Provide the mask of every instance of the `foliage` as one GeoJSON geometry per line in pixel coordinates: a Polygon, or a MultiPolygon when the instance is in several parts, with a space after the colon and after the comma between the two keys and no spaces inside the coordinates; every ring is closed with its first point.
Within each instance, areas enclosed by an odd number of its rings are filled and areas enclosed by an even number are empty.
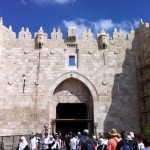
{"type": "Polygon", "coordinates": [[[149,136],[150,136],[150,128],[146,128],[144,131],[144,135],[149,136]]]}

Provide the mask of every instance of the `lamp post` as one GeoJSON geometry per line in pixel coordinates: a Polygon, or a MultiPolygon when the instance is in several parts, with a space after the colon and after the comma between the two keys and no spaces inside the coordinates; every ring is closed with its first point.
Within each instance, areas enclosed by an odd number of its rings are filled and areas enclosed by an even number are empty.
{"type": "Polygon", "coordinates": [[[115,75],[117,76],[117,91],[119,95],[120,89],[120,75],[119,74],[115,75]]]}
{"type": "Polygon", "coordinates": [[[56,132],[56,128],[55,130],[56,126],[56,122],[57,121],[53,120],[51,122],[51,126],[52,132],[51,130],[52,133],[56,132]]]}
{"type": "Polygon", "coordinates": [[[97,131],[98,123],[94,123],[95,132],[96,138],[97,136],[97,131]]]}
{"type": "Polygon", "coordinates": [[[50,124],[46,123],[44,125],[44,133],[48,132],[48,129],[49,125],[50,124]]]}

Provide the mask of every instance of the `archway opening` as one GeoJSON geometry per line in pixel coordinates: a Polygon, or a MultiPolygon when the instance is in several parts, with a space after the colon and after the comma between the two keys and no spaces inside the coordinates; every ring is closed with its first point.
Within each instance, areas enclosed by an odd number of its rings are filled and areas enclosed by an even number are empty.
{"type": "Polygon", "coordinates": [[[56,108],[56,131],[62,131],[63,136],[64,135],[71,131],[75,133],[80,132],[84,131],[82,130],[88,127],[87,111],[87,107],[86,104],[82,103],[59,103],[56,108]]]}
{"type": "Polygon", "coordinates": [[[66,80],[65,80],[58,85],[54,92],[53,98],[51,102],[51,112],[51,117],[55,122],[56,123],[52,128],[52,132],[55,132],[60,131],[64,134],[68,133],[70,131],[77,133],[77,132],[81,132],[86,128],[88,128],[92,133],[93,131],[93,124],[94,120],[93,113],[93,102],[91,93],[85,84],[84,84],[80,81],[74,78],[70,78],[66,80]]]}
{"type": "Polygon", "coordinates": [[[56,111],[57,115],[56,118],[59,119],[68,119],[72,118],[77,119],[87,119],[87,107],[85,103],[59,103],[57,106],[56,111]]]}

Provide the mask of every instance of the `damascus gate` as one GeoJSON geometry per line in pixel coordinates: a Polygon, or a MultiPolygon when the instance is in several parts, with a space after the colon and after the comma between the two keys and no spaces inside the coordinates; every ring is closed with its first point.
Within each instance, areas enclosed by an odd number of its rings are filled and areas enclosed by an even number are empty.
{"type": "Polygon", "coordinates": [[[149,39],[150,35],[150,24],[140,20],[138,29],[131,29],[125,38],[123,31],[115,28],[111,37],[104,29],[100,29],[100,31],[95,38],[90,28],[83,30],[81,39],[78,38],[78,34],[75,27],[68,27],[67,35],[62,35],[61,29],[50,29],[51,33],[45,33],[42,27],[32,36],[29,28],[22,27],[19,33],[15,33],[12,26],[6,27],[1,17],[0,19],[0,119],[0,135],[15,135],[28,134],[32,132],[42,133],[44,124],[49,124],[49,131],[52,133],[59,131],[66,134],[68,131],[81,132],[86,128],[97,135],[100,132],[107,132],[115,127],[118,131],[124,130],[137,132],[140,129],[144,129],[150,126],[150,118],[149,111],[150,101],[149,87],[150,43],[149,39]]]}

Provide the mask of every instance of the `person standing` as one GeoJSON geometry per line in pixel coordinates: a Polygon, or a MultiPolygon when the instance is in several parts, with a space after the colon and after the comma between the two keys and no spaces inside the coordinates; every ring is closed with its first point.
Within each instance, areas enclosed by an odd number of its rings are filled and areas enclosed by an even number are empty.
{"type": "Polygon", "coordinates": [[[29,150],[29,146],[25,137],[23,136],[22,136],[19,141],[19,144],[17,150],[29,150]]]}
{"type": "Polygon", "coordinates": [[[61,140],[56,132],[55,137],[55,141],[56,149],[59,150],[61,149],[61,140]]]}
{"type": "Polygon", "coordinates": [[[145,150],[150,150],[150,138],[144,138],[143,142],[145,147],[145,150]]]}
{"type": "Polygon", "coordinates": [[[74,133],[73,132],[72,137],[70,140],[69,144],[70,146],[70,150],[77,150],[77,138],[76,138],[74,133]]]}
{"type": "Polygon", "coordinates": [[[79,147],[78,150],[86,150],[91,149],[89,150],[94,150],[94,145],[92,140],[89,135],[89,131],[90,130],[86,129],[83,131],[83,135],[84,137],[80,139],[79,143],[79,147]]]}
{"type": "Polygon", "coordinates": [[[137,145],[138,148],[136,149],[140,150],[144,150],[145,148],[144,144],[143,143],[143,137],[144,136],[140,135],[138,137],[138,147],[137,145]]]}
{"type": "Polygon", "coordinates": [[[49,145],[48,147],[49,141],[48,132],[45,132],[45,133],[42,139],[42,150],[49,150],[49,145]]]}
{"type": "Polygon", "coordinates": [[[99,146],[98,144],[97,150],[107,150],[107,145],[104,139],[102,138],[100,138],[98,142],[99,146]]]}
{"type": "Polygon", "coordinates": [[[118,137],[118,133],[116,129],[112,129],[109,133],[110,139],[108,140],[107,149],[108,150],[116,150],[117,145],[120,140],[118,137]]]}
{"type": "Polygon", "coordinates": [[[130,132],[129,135],[130,135],[132,139],[131,143],[133,148],[133,150],[137,150],[138,148],[138,142],[136,138],[135,137],[133,132],[130,132]]]}
{"type": "Polygon", "coordinates": [[[127,135],[126,131],[122,131],[121,133],[121,137],[122,139],[118,144],[116,150],[133,150],[132,144],[127,140],[127,135]]]}
{"type": "Polygon", "coordinates": [[[37,150],[37,141],[34,133],[31,133],[30,144],[30,150],[37,150]]]}

